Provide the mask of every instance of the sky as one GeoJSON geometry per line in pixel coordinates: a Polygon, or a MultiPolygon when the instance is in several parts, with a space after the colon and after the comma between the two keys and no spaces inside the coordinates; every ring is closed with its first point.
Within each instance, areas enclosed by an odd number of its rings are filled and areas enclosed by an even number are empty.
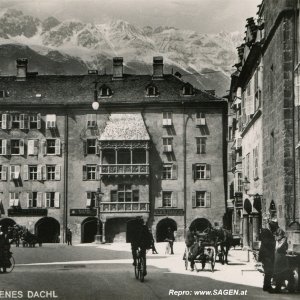
{"type": "Polygon", "coordinates": [[[226,31],[230,32],[237,31],[243,32],[247,17],[256,17],[257,7],[261,2],[261,0],[0,0],[0,9],[11,8],[19,9],[28,14],[36,16],[43,19],[51,15],[62,21],[66,19],[74,19],[86,22],[105,23],[111,20],[121,19],[142,27],[148,25],[153,27],[164,26],[171,26],[183,29],[193,30],[203,33],[217,33],[222,31],[226,31]]]}

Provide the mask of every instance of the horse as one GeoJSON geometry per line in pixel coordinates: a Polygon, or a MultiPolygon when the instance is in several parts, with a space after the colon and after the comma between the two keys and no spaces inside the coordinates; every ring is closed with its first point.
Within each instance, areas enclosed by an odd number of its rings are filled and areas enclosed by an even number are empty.
{"type": "Polygon", "coordinates": [[[223,265],[224,263],[228,264],[228,253],[230,249],[233,244],[233,238],[232,233],[228,230],[224,228],[216,228],[208,227],[204,232],[208,234],[208,239],[214,241],[216,253],[219,253],[219,258],[223,265]],[[220,246],[220,248],[221,252],[217,251],[219,246],[220,246]]]}

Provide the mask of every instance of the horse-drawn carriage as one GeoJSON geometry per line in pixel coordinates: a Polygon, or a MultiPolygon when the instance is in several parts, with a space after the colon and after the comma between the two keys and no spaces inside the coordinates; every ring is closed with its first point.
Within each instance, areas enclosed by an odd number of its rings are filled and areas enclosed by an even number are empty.
{"type": "Polygon", "coordinates": [[[230,232],[222,228],[220,229],[212,228],[208,228],[202,232],[196,232],[196,240],[194,244],[190,247],[186,247],[185,256],[184,254],[185,265],[186,271],[188,268],[189,260],[191,263],[191,267],[192,271],[195,268],[198,272],[197,264],[201,264],[202,270],[205,268],[206,264],[210,264],[211,271],[214,271],[215,263],[217,260],[224,265],[225,262],[228,263],[227,257],[229,249],[232,243],[232,236],[230,232]]]}

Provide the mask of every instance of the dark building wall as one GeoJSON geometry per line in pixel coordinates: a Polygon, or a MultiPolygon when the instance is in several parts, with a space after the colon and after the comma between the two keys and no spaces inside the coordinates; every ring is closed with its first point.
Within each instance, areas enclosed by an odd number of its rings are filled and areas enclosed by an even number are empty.
{"type": "MultiPolygon", "coordinates": [[[[267,210],[271,201],[274,200],[277,210],[277,215],[280,225],[285,227],[285,219],[289,214],[289,206],[292,204],[293,198],[294,171],[293,166],[293,89],[293,25],[293,14],[286,13],[278,25],[276,31],[267,38],[270,42],[264,52],[264,60],[263,121],[263,136],[264,144],[263,148],[264,190],[264,196],[266,200],[267,210]]],[[[278,6],[272,1],[265,1],[266,7],[266,32],[268,35],[268,29],[274,25],[275,18],[279,11],[290,1],[278,1],[278,6]]]]}

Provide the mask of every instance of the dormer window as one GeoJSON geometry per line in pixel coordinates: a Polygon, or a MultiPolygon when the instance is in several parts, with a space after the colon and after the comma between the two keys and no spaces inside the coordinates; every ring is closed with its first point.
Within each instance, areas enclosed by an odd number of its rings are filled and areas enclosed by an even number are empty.
{"type": "Polygon", "coordinates": [[[150,97],[154,97],[158,96],[158,91],[157,87],[153,84],[149,84],[146,88],[146,96],[150,97]]]}
{"type": "Polygon", "coordinates": [[[111,88],[107,87],[109,86],[103,85],[99,88],[99,93],[100,97],[110,97],[112,95],[112,91],[111,88]]]}
{"type": "Polygon", "coordinates": [[[195,95],[194,94],[194,89],[192,85],[188,83],[186,84],[182,87],[182,95],[187,96],[195,95]]]}

